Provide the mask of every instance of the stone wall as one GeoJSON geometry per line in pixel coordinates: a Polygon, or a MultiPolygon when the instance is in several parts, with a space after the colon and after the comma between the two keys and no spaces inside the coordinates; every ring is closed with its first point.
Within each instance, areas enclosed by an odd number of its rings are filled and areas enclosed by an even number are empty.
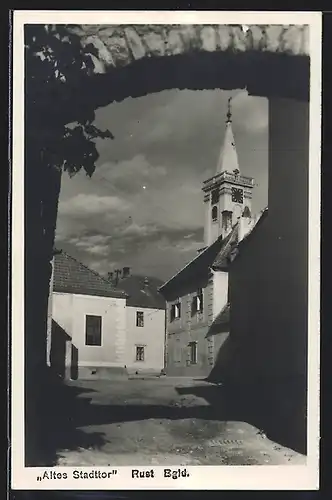
{"type": "MultiPolygon", "coordinates": [[[[229,275],[230,283],[232,361],[229,371],[230,378],[246,393],[251,395],[252,401],[260,402],[265,408],[266,415],[273,416],[273,425],[278,432],[286,432],[289,446],[305,452],[306,446],[306,417],[308,350],[308,214],[309,128],[309,107],[306,103],[277,99],[269,101],[269,205],[267,215],[259,221],[257,227],[239,249],[239,254],[230,267],[229,275]]],[[[316,336],[315,330],[309,334],[316,336]]]]}

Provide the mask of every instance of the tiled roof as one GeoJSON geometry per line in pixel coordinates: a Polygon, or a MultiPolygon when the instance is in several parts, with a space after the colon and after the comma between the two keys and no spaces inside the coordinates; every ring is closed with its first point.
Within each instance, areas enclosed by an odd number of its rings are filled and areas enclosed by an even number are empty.
{"type": "Polygon", "coordinates": [[[162,281],[154,277],[148,277],[137,275],[132,275],[120,280],[118,286],[125,291],[128,297],[126,302],[128,306],[157,309],[165,309],[165,300],[162,295],[158,292],[158,288],[162,285],[162,281]]]}
{"type": "Polygon", "coordinates": [[[96,272],[90,269],[63,251],[56,251],[54,257],[54,272],[53,291],[58,292],[116,298],[126,298],[125,292],[119,289],[115,289],[111,283],[96,272]]]}
{"type": "Polygon", "coordinates": [[[228,302],[216,317],[211,325],[207,334],[206,337],[219,333],[224,332],[229,330],[230,316],[230,305],[228,302]]]}
{"type": "Polygon", "coordinates": [[[160,288],[161,293],[166,293],[175,286],[181,285],[194,276],[200,277],[208,274],[210,268],[219,269],[226,269],[228,264],[227,258],[233,249],[233,245],[232,244],[237,242],[237,237],[238,229],[236,224],[229,235],[223,239],[220,237],[213,243],[202,251],[191,261],[174,276],[164,284],[160,288]]]}

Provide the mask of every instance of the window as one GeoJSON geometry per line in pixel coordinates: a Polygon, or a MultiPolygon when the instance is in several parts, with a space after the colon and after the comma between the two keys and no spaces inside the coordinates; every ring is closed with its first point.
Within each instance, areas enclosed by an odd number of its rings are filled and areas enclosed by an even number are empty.
{"type": "Polygon", "coordinates": [[[86,337],[85,344],[89,346],[101,346],[101,326],[102,320],[101,316],[87,315],[86,316],[86,337]]]}
{"type": "Polygon", "coordinates": [[[180,339],[178,336],[176,339],[175,337],[174,355],[174,362],[179,363],[181,362],[181,348],[180,339]]]}
{"type": "Polygon", "coordinates": [[[197,362],[197,342],[193,341],[195,342],[189,342],[189,346],[190,362],[192,364],[196,364],[197,362]]]}
{"type": "Polygon", "coordinates": [[[232,212],[230,211],[223,211],[222,214],[222,227],[227,230],[228,229],[232,226],[232,212]]]}
{"type": "Polygon", "coordinates": [[[219,199],[219,189],[214,189],[211,194],[211,202],[213,205],[218,203],[219,199]]]}
{"type": "Polygon", "coordinates": [[[137,311],[136,314],[136,326],[139,327],[144,327],[144,312],[140,311],[137,311]]]}
{"type": "Polygon", "coordinates": [[[181,317],[181,304],[179,301],[171,306],[170,316],[170,320],[173,321],[173,320],[181,317]]]}
{"type": "Polygon", "coordinates": [[[144,361],[144,346],[136,346],[136,361],[144,361]]]}
{"type": "Polygon", "coordinates": [[[246,218],[251,218],[251,214],[250,210],[248,206],[245,206],[244,210],[243,211],[242,216],[246,218]]]}
{"type": "Polygon", "coordinates": [[[218,210],[217,206],[213,206],[211,213],[212,220],[213,222],[217,221],[218,217],[218,210]]]}
{"type": "Polygon", "coordinates": [[[196,296],[194,296],[193,301],[193,314],[197,313],[198,312],[203,312],[203,290],[201,289],[199,289],[196,296]]]}

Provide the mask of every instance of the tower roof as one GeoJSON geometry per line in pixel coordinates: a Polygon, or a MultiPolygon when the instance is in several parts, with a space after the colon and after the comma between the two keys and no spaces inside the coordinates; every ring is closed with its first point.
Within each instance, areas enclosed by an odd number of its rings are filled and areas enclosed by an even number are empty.
{"type": "Polygon", "coordinates": [[[228,104],[228,110],[227,114],[226,127],[223,144],[221,148],[215,176],[224,171],[232,172],[236,169],[240,173],[238,158],[232,128],[231,100],[229,97],[228,104]]]}

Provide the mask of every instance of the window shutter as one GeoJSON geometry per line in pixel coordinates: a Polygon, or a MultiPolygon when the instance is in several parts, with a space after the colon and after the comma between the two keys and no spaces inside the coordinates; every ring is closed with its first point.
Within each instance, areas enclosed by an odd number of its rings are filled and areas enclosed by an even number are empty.
{"type": "Polygon", "coordinates": [[[200,290],[199,297],[199,303],[200,301],[199,310],[201,312],[203,312],[204,305],[203,296],[203,290],[200,290]]]}
{"type": "Polygon", "coordinates": [[[197,296],[193,297],[192,304],[192,314],[195,314],[197,311],[197,297],[195,297],[197,296]]]}

